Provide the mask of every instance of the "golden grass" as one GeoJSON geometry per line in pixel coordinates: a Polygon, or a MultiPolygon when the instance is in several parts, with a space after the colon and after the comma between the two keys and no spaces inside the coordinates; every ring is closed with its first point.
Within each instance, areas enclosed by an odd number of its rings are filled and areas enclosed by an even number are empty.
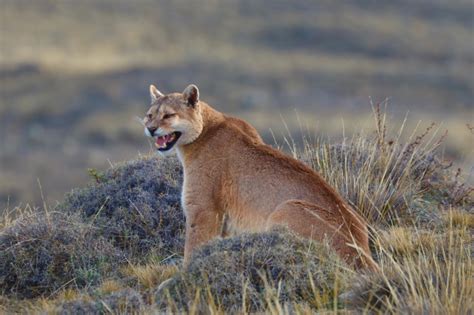
{"type": "Polygon", "coordinates": [[[344,138],[340,144],[331,144],[327,140],[308,137],[303,138],[304,149],[300,149],[293,138],[289,136],[285,141],[294,157],[302,159],[316,170],[335,188],[365,217],[373,224],[388,223],[407,219],[407,211],[416,201],[421,199],[423,194],[423,183],[439,167],[432,158],[446,136],[433,124],[429,125],[426,129],[421,131],[417,128],[410,132],[407,141],[403,141],[402,136],[405,132],[405,121],[394,136],[389,138],[387,127],[388,116],[381,108],[381,103],[373,106],[376,129],[375,133],[369,134],[361,133],[348,138],[344,138]]]}
{"type": "Polygon", "coordinates": [[[11,226],[14,221],[23,216],[27,216],[38,210],[38,209],[32,206],[28,204],[24,206],[18,206],[14,207],[11,209],[7,208],[2,210],[1,208],[0,211],[0,230],[7,228],[9,226],[11,226]]]}
{"type": "Polygon", "coordinates": [[[107,294],[118,291],[122,289],[123,289],[123,285],[117,281],[115,280],[105,280],[100,286],[98,289],[98,291],[102,294],[107,294]]]}
{"type": "Polygon", "coordinates": [[[164,281],[172,277],[178,270],[177,266],[159,265],[158,263],[153,262],[143,265],[129,264],[121,270],[124,275],[135,277],[142,286],[146,289],[150,289],[156,287],[164,281]]]}
{"type": "Polygon", "coordinates": [[[383,246],[384,250],[389,251],[397,256],[407,256],[419,254],[422,251],[432,251],[438,241],[436,235],[427,231],[414,229],[410,229],[405,227],[395,227],[380,233],[380,241],[384,244],[383,246]]]}
{"type": "Polygon", "coordinates": [[[401,258],[397,257],[398,253],[393,254],[379,244],[379,249],[382,253],[381,267],[384,271],[381,276],[392,295],[382,302],[387,310],[394,313],[401,312],[406,309],[416,313],[426,311],[439,314],[466,314],[472,310],[472,300],[474,292],[472,284],[473,270],[469,235],[470,231],[465,227],[459,229],[452,226],[441,237],[435,234],[431,235],[432,240],[440,239],[432,244],[419,242],[419,249],[411,253],[405,252],[401,258]]]}
{"type": "Polygon", "coordinates": [[[474,229],[474,214],[461,209],[453,209],[451,210],[445,214],[445,219],[447,223],[457,227],[464,227],[470,229],[474,229]]]}
{"type": "Polygon", "coordinates": [[[81,292],[73,288],[66,288],[58,293],[55,298],[56,300],[63,301],[71,301],[78,298],[80,295],[81,297],[81,292]]]}

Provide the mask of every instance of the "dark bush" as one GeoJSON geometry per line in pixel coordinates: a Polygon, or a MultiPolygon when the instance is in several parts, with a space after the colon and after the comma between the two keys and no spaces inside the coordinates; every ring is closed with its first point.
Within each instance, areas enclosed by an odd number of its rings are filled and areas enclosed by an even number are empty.
{"type": "Polygon", "coordinates": [[[113,274],[117,264],[121,263],[124,259],[124,255],[106,240],[98,235],[87,225],[79,221],[77,216],[69,216],[59,213],[47,213],[38,212],[19,219],[11,226],[3,230],[0,236],[0,288],[2,294],[13,295],[19,298],[30,298],[47,293],[52,293],[60,288],[69,286],[82,287],[96,284],[105,276],[113,274]]]}
{"type": "Polygon", "coordinates": [[[182,253],[184,246],[184,214],[180,208],[181,168],[177,160],[173,158],[161,159],[154,157],[148,157],[125,163],[114,167],[102,174],[95,171],[90,171],[96,182],[83,189],[77,189],[68,194],[64,202],[57,207],[60,211],[68,213],[80,213],[84,219],[97,227],[100,234],[112,241],[114,245],[125,251],[131,257],[144,257],[153,249],[157,254],[165,257],[173,253],[182,253]]]}
{"type": "Polygon", "coordinates": [[[273,289],[276,296],[277,289],[279,293],[277,298],[279,302],[306,302],[312,305],[317,294],[333,295],[335,286],[340,287],[345,275],[341,268],[342,264],[334,252],[324,245],[307,240],[303,240],[284,230],[275,230],[270,232],[258,234],[244,234],[231,238],[216,240],[204,246],[193,255],[192,261],[188,268],[176,276],[165,288],[158,291],[157,296],[158,305],[163,308],[170,308],[176,311],[188,310],[192,307],[197,307],[205,313],[210,293],[218,307],[226,311],[238,311],[244,304],[243,292],[246,292],[245,303],[246,307],[245,311],[255,311],[265,309],[266,297],[273,289]],[[198,289],[201,293],[196,306],[191,306],[196,300],[198,289]]]}
{"type": "Polygon", "coordinates": [[[137,313],[144,308],[144,303],[140,294],[136,291],[132,289],[125,289],[120,291],[114,292],[102,298],[93,301],[81,300],[77,300],[64,303],[58,307],[57,312],[61,315],[76,314],[74,315],[103,314],[124,314],[137,313]]]}

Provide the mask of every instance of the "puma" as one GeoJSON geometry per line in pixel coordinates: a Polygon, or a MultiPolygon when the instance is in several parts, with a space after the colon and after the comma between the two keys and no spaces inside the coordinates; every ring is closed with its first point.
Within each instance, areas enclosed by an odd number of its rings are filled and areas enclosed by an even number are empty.
{"type": "Polygon", "coordinates": [[[264,143],[255,128],[242,120],[223,114],[200,100],[198,86],[190,85],[181,93],[163,94],[152,84],[150,90],[152,102],[144,120],[146,135],[155,138],[156,149],[164,156],[176,151],[185,171],[182,192],[182,206],[186,215],[186,234],[184,258],[185,264],[189,263],[192,251],[213,238],[244,232],[260,232],[282,224],[298,235],[320,241],[327,240],[342,259],[355,268],[379,269],[371,257],[369,248],[367,224],[319,174],[309,167],[264,143]]]}

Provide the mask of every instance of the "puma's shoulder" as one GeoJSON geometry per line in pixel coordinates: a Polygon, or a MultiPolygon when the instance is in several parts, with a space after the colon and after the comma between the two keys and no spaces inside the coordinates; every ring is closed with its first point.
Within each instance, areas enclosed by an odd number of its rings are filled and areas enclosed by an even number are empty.
{"type": "Polygon", "coordinates": [[[234,117],[229,116],[225,116],[224,125],[226,127],[234,129],[236,131],[240,132],[255,144],[264,144],[264,143],[261,137],[258,132],[253,126],[241,119],[234,117]]]}

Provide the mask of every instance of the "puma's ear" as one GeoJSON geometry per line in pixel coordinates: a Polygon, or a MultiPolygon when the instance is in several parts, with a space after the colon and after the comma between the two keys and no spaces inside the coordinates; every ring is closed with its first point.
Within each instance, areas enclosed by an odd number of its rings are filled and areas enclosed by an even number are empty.
{"type": "Polygon", "coordinates": [[[156,101],[159,97],[163,96],[163,95],[154,85],[150,85],[150,94],[152,103],[156,101]]]}
{"type": "Polygon", "coordinates": [[[185,88],[184,92],[183,90],[183,95],[186,100],[187,100],[188,104],[189,105],[194,107],[199,101],[199,90],[197,86],[193,84],[192,84],[185,88]]]}

